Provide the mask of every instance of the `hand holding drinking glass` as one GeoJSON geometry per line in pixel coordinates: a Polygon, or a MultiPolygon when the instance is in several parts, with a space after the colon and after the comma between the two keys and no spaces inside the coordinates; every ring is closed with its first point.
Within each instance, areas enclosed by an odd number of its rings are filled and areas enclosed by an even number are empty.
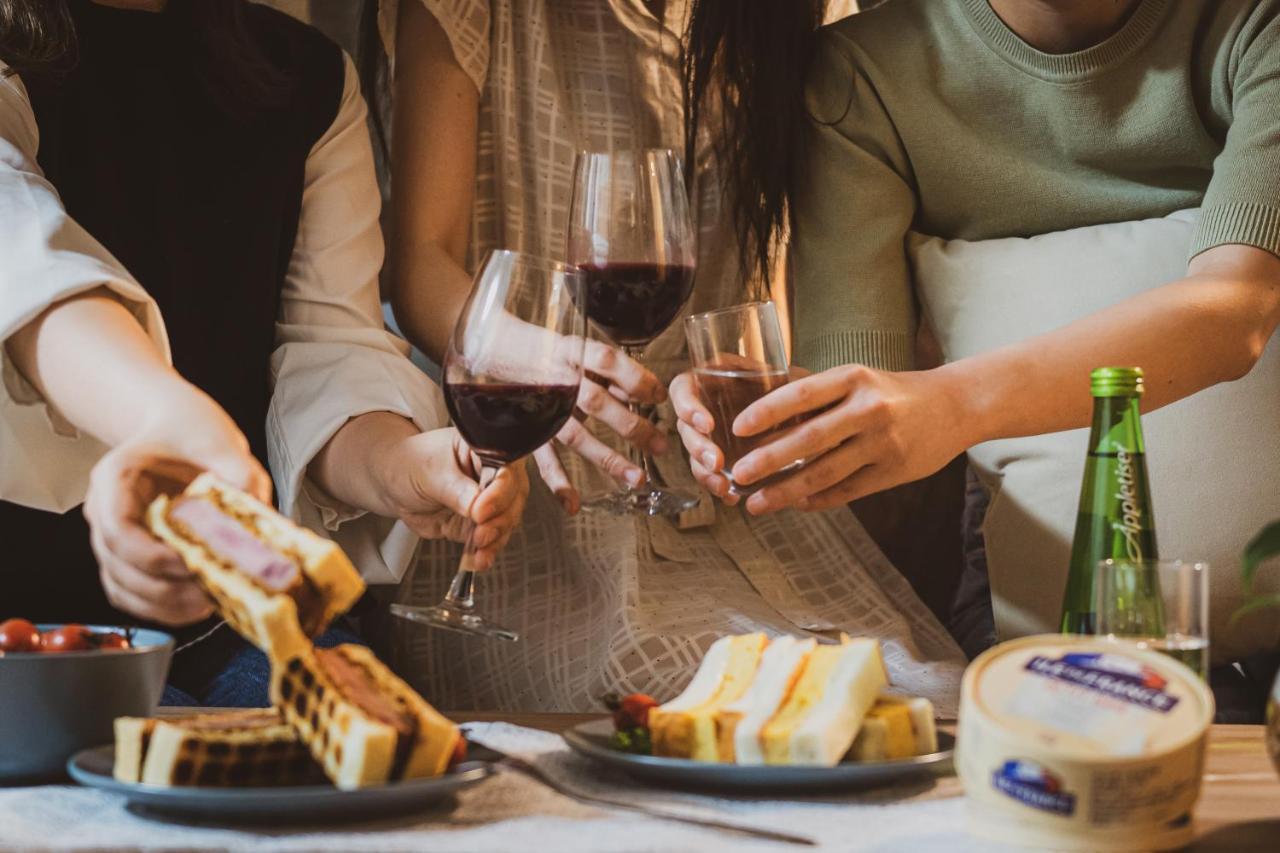
{"type": "MultiPolygon", "coordinates": [[[[692,369],[672,382],[672,399],[678,419],[677,429],[689,453],[694,477],[706,488],[732,505],[762,485],[745,486],[734,481],[733,469],[738,460],[791,424],[785,424],[755,435],[743,436],[733,431],[738,415],[755,401],[789,382],[790,375],[780,323],[773,302],[757,302],[686,317],[685,330],[692,369]]],[[[782,471],[800,466],[799,457],[782,471]]]]}
{"type": "MultiPolygon", "coordinates": [[[[457,428],[481,463],[480,482],[481,495],[503,467],[515,463],[552,439],[571,417],[582,379],[585,320],[576,303],[581,300],[581,278],[574,268],[514,252],[492,252],[481,268],[455,328],[443,366],[446,402],[457,428]]],[[[474,588],[477,570],[474,539],[469,536],[458,571],[443,602],[433,607],[391,606],[394,614],[435,627],[509,640],[518,640],[518,634],[484,619],[475,611],[474,588]]]]}

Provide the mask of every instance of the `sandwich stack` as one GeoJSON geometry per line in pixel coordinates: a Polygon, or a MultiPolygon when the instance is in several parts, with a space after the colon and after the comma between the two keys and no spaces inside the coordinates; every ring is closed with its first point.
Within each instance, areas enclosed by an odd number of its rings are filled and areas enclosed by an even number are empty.
{"type": "Polygon", "coordinates": [[[167,719],[118,719],[115,777],[159,785],[222,785],[299,784],[320,770],[339,788],[349,789],[443,774],[464,746],[460,730],[387,669],[368,649],[353,644],[317,650],[311,641],[361,597],[365,584],[339,546],[297,525],[258,500],[206,474],[195,479],[179,496],[160,496],[148,507],[147,522],[153,534],[174,548],[213,600],[226,622],[266,654],[272,666],[271,708],[242,713],[167,719]]]}
{"type": "Polygon", "coordinates": [[[888,683],[877,640],[843,638],[839,644],[818,644],[815,640],[781,637],[771,641],[763,634],[723,637],[711,646],[692,681],[679,697],[650,711],[648,722],[654,755],[737,764],[833,766],[847,757],[859,760],[884,760],[931,753],[937,749],[932,706],[925,699],[901,699],[883,693],[888,683]]]}

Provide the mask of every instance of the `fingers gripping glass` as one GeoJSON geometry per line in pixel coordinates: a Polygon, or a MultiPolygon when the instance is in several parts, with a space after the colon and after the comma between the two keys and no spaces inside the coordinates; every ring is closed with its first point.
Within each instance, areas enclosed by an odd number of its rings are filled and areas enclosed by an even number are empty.
{"type": "MultiPolygon", "coordinates": [[[[445,399],[455,425],[482,464],[478,498],[501,471],[552,439],[572,414],[581,383],[586,321],[577,306],[583,285],[579,273],[571,267],[513,252],[497,251],[490,254],[482,266],[454,330],[443,367],[445,399]]],[[[461,563],[443,602],[430,608],[392,604],[393,614],[435,627],[515,641],[519,634],[480,617],[475,605],[474,526],[468,535],[461,563]]]]}
{"type": "Polygon", "coordinates": [[[721,450],[724,458],[721,473],[729,481],[731,493],[745,495],[759,489],[766,482],[802,465],[799,459],[763,481],[744,486],[734,483],[731,471],[736,462],[789,426],[791,421],[749,437],[737,436],[733,431],[734,420],[751,404],[788,382],[789,370],[783,337],[774,302],[755,302],[686,317],[685,331],[697,392],[715,421],[711,439],[721,450]]]}
{"type": "MultiPolygon", "coordinates": [[[[681,161],[670,149],[581,154],[577,156],[567,242],[568,261],[583,270],[586,314],[597,329],[639,363],[643,361],[645,347],[667,329],[680,313],[692,291],[696,259],[695,236],[681,161]]],[[[667,488],[650,454],[628,450],[646,477],[645,485],[588,502],[583,508],[625,514],[676,515],[698,504],[698,496],[667,488]]],[[[641,414],[633,401],[631,411],[641,414]]]]}

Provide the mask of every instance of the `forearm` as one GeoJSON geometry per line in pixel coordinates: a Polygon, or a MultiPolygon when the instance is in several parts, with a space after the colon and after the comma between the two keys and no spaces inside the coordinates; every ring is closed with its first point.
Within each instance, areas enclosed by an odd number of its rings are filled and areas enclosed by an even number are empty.
{"type": "Polygon", "coordinates": [[[411,342],[437,362],[442,361],[455,323],[470,290],[471,280],[465,269],[475,188],[480,94],[475,84],[455,59],[449,38],[425,4],[401,2],[398,16],[392,156],[392,232],[390,246],[393,305],[398,323],[411,342]]]}
{"type": "Polygon", "coordinates": [[[118,301],[97,290],[56,303],[9,338],[5,344],[7,353],[20,373],[38,389],[44,398],[74,425],[111,447],[148,432],[166,404],[187,398],[211,402],[173,370],[133,315],[118,301]]]}
{"type": "Polygon", "coordinates": [[[395,517],[399,511],[388,493],[387,466],[393,464],[393,448],[420,432],[409,419],[387,412],[371,412],[351,418],[338,430],[308,467],[309,477],[330,496],[347,505],[385,517],[395,517]]]}
{"type": "Polygon", "coordinates": [[[1280,307],[1280,277],[1245,282],[1206,268],[1186,278],[1138,296],[1048,334],[940,368],[960,410],[969,445],[987,440],[1086,427],[1092,414],[1087,378],[1093,368],[1110,365],[1143,367],[1146,380],[1143,408],[1151,411],[1221,382],[1237,379],[1249,371],[1275,328],[1280,307]]]}
{"type": "Polygon", "coordinates": [[[441,246],[432,242],[414,243],[401,233],[393,242],[392,306],[399,327],[408,340],[437,363],[442,363],[455,324],[470,291],[471,279],[460,262],[441,246]]]}

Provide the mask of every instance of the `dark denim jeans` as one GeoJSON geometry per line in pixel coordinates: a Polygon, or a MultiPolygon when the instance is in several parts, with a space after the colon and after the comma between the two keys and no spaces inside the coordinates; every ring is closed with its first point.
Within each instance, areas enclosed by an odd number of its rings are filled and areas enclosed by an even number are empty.
{"type": "MultiPolygon", "coordinates": [[[[268,694],[270,669],[266,656],[224,624],[205,639],[175,653],[169,677],[161,701],[162,705],[176,706],[237,707],[257,708],[270,705],[268,694]]],[[[365,644],[346,623],[337,622],[316,641],[318,647],[329,647],[345,643],[365,644]]]]}

